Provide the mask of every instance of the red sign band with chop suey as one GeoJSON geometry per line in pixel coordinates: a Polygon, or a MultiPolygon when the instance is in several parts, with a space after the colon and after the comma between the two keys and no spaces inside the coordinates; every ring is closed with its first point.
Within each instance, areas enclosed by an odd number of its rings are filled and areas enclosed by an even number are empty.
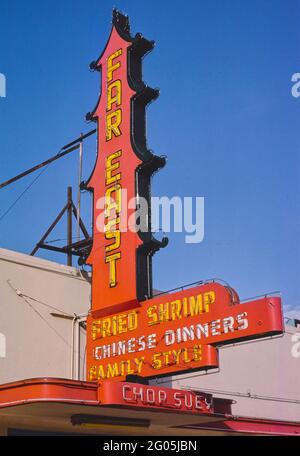
{"type": "Polygon", "coordinates": [[[106,405],[124,407],[145,408],[145,407],[158,410],[169,410],[175,412],[185,412],[205,414],[212,414],[214,411],[213,399],[211,394],[197,392],[180,390],[155,386],[150,386],[125,382],[111,382],[108,381],[99,383],[98,394],[99,404],[106,405]]]}

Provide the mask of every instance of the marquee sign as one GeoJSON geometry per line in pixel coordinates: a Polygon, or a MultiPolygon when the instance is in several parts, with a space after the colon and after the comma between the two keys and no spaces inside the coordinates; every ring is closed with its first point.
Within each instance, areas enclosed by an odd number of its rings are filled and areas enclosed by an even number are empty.
{"type": "Polygon", "coordinates": [[[146,40],[140,33],[131,38],[128,19],[115,10],[113,16],[113,27],[106,47],[99,59],[91,64],[91,68],[101,71],[102,80],[101,87],[101,95],[95,110],[87,115],[88,119],[95,120],[98,126],[98,152],[96,165],[85,187],[93,192],[94,206],[93,246],[87,261],[93,267],[92,288],[92,300],[93,312],[102,315],[136,306],[142,301],[152,296],[152,283],[151,260],[153,253],[166,244],[155,239],[151,233],[150,180],[152,173],[165,165],[165,158],[153,155],[147,148],[145,134],[145,106],[158,96],[159,92],[142,83],[141,66],[142,57],[153,48],[154,42],[146,40]],[[139,228],[135,228],[135,213],[139,207],[139,200],[142,196],[148,203],[148,211],[139,211],[139,228]],[[127,207],[130,200],[131,206],[127,207]]]}
{"type": "Polygon", "coordinates": [[[101,94],[97,106],[89,118],[98,122],[98,150],[97,161],[91,177],[86,185],[94,194],[94,205],[93,247],[87,261],[93,267],[92,286],[92,309],[87,321],[87,380],[92,381],[124,381],[130,374],[148,378],[219,367],[218,348],[223,345],[282,333],[283,328],[280,297],[268,297],[245,303],[240,303],[236,290],[212,281],[187,290],[152,297],[151,256],[166,243],[155,240],[151,233],[150,181],[152,173],[164,165],[165,160],[154,155],[147,149],[145,135],[145,106],[157,96],[158,92],[146,86],[142,81],[141,61],[143,56],[152,49],[154,44],[138,34],[134,37],[130,35],[128,18],[114,10],[112,31],[104,51],[98,60],[92,64],[92,68],[102,71],[101,94]],[[141,196],[148,201],[147,211],[139,212],[139,224],[136,217],[141,196]],[[127,200],[133,200],[134,204],[127,208],[127,200]],[[129,219],[136,229],[130,229],[129,219]]]}
{"type": "Polygon", "coordinates": [[[194,371],[218,367],[218,347],[231,343],[278,334],[282,332],[281,300],[277,297],[269,297],[241,304],[233,290],[217,283],[210,283],[179,292],[160,296],[147,301],[140,307],[98,319],[89,316],[87,326],[88,342],[87,359],[89,380],[124,380],[129,375],[136,375],[144,377],[159,377],[194,370],[194,371]]]}

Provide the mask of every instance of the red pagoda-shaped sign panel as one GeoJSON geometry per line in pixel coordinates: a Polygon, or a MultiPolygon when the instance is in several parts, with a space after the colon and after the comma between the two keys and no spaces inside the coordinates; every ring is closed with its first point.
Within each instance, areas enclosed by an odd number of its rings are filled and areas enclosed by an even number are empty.
{"type": "Polygon", "coordinates": [[[141,58],[152,49],[154,44],[138,34],[133,39],[130,35],[128,18],[114,10],[112,31],[104,51],[98,60],[92,63],[90,67],[101,71],[101,93],[97,106],[88,118],[96,121],[98,126],[98,152],[96,165],[86,187],[94,192],[94,205],[93,247],[86,262],[93,266],[92,310],[100,315],[137,306],[139,302],[152,296],[151,257],[155,251],[165,244],[155,240],[151,234],[150,181],[152,173],[165,164],[165,159],[154,155],[147,149],[145,135],[145,106],[158,96],[158,91],[148,87],[141,81],[141,58]],[[145,211],[137,213],[140,197],[149,203],[145,211]]]}

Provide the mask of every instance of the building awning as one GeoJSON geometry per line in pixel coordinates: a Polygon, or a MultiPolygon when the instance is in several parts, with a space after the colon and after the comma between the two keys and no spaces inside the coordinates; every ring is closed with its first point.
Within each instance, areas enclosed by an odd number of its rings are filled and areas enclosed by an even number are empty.
{"type": "MultiPolygon", "coordinates": [[[[0,385],[0,426],[16,429],[26,429],[30,431],[102,435],[172,435],[176,436],[211,435],[228,435],[234,433],[245,435],[249,434],[300,435],[300,423],[296,423],[235,417],[229,413],[231,402],[225,399],[214,398],[214,408],[212,412],[202,411],[172,410],[165,406],[124,404],[112,399],[105,403],[99,399],[99,388],[96,383],[50,378],[37,378],[0,385]]],[[[115,397],[116,389],[112,390],[111,398],[115,397]]]]}

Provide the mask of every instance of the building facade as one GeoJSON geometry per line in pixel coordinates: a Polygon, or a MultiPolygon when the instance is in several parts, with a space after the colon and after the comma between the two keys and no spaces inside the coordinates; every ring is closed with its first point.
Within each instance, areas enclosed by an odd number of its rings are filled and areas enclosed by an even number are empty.
{"type": "MultiPolygon", "coordinates": [[[[77,402],[85,403],[84,413],[99,414],[96,385],[85,381],[86,345],[86,328],[85,323],[90,307],[91,275],[79,269],[0,248],[0,433],[5,434],[26,432],[81,433],[92,432],[71,423],[71,416],[83,413],[77,402]],[[16,396],[19,404],[13,404],[16,396]],[[84,399],[80,399],[82,391],[84,399]]],[[[247,417],[244,433],[284,433],[297,434],[300,429],[300,358],[297,347],[299,329],[293,321],[286,325],[284,334],[276,337],[230,345],[220,348],[220,370],[207,373],[190,373],[151,381],[150,386],[197,392],[205,392],[215,398],[216,407],[214,417],[209,419],[193,415],[173,413],[170,420],[170,413],[161,412],[154,414],[149,410],[129,411],[126,407],[116,411],[106,407],[101,408],[101,415],[104,425],[91,433],[122,433],[122,427],[114,427],[113,417],[122,415],[127,422],[132,415],[149,421],[148,426],[132,425],[125,433],[142,434],[151,432],[158,434],[190,435],[229,434],[236,431],[243,434],[243,422],[237,430],[233,423],[240,417],[247,417]],[[224,420],[225,412],[232,417],[229,426],[224,420]]]]}

